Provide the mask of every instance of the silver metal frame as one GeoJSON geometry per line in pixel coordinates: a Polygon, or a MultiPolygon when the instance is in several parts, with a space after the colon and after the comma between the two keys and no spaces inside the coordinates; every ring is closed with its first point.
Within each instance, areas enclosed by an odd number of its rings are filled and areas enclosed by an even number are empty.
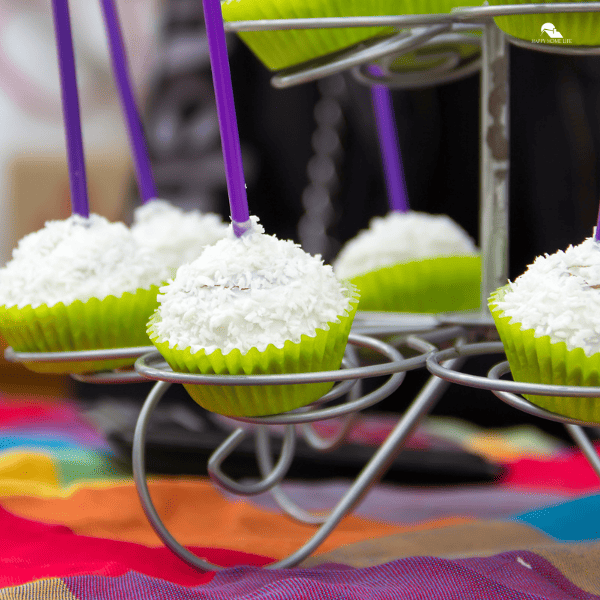
{"type": "MultiPolygon", "coordinates": [[[[53,352],[19,352],[10,347],[6,348],[4,354],[6,361],[24,363],[39,363],[52,364],[70,362],[100,361],[126,359],[136,359],[151,351],[155,350],[154,346],[142,346],[123,348],[53,352]]],[[[147,380],[132,369],[124,370],[103,371],[84,373],[71,373],[70,376],[75,380],[86,383],[109,384],[139,383],[147,380]]]]}
{"type": "MultiPolygon", "coordinates": [[[[348,49],[283,70],[273,76],[271,82],[275,88],[284,88],[304,83],[353,68],[353,74],[364,83],[373,86],[373,81],[366,73],[363,65],[382,59],[390,61],[402,54],[421,48],[427,44],[442,43],[444,36],[463,33],[466,28],[479,29],[491,23],[494,17],[503,16],[547,13],[600,12],[600,2],[572,2],[567,3],[527,4],[514,4],[456,8],[450,13],[348,17],[303,18],[241,21],[224,23],[226,31],[237,33],[276,30],[365,27],[391,27],[397,31],[384,38],[377,38],[360,43],[348,49]]],[[[486,58],[464,64],[456,62],[456,57],[448,57],[446,64],[429,71],[425,70],[420,75],[406,74],[388,75],[385,84],[391,87],[410,89],[447,83],[468,76],[477,70],[477,64],[485,65],[486,58]]],[[[569,45],[537,44],[507,36],[511,43],[539,51],[571,55],[596,54],[600,51],[597,47],[586,47],[569,45]]]]}
{"type": "Polygon", "coordinates": [[[391,67],[399,55],[387,55],[377,61],[382,75],[374,75],[369,68],[369,64],[364,63],[354,67],[351,72],[356,80],[366,85],[384,85],[393,89],[417,89],[454,82],[476,73],[481,67],[481,38],[468,33],[474,29],[471,25],[464,33],[462,24],[454,24],[449,32],[439,34],[421,44],[415,51],[415,58],[422,63],[438,59],[441,63],[428,68],[417,69],[406,71],[396,70],[391,67]],[[477,49],[471,58],[463,58],[460,53],[458,45],[474,45],[477,49]],[[427,53],[423,54],[418,53],[424,49],[428,49],[427,53]]]}
{"type": "MultiPolygon", "coordinates": [[[[231,491],[242,494],[256,494],[270,489],[276,501],[291,517],[306,523],[319,524],[319,529],[301,548],[286,558],[266,568],[281,568],[295,566],[311,554],[324,540],[344,516],[356,506],[375,483],[381,478],[412,432],[433,407],[448,385],[443,379],[432,377],[364,468],[334,508],[326,516],[318,516],[301,509],[286,496],[278,485],[288,468],[292,457],[295,431],[293,425],[355,412],[374,403],[364,401],[370,397],[380,400],[399,386],[406,370],[417,368],[417,362],[424,363],[427,355],[436,349],[429,342],[415,338],[410,340],[411,347],[423,349],[426,354],[419,356],[417,361],[403,358],[399,352],[383,342],[351,333],[349,343],[378,352],[392,362],[381,365],[343,369],[336,372],[302,374],[282,377],[278,375],[231,377],[190,376],[182,380],[166,368],[147,367],[147,362],[155,355],[147,355],[139,359],[135,366],[138,371],[157,379],[162,370],[161,380],[154,387],[143,407],[135,430],[132,455],[134,477],[144,511],[151,524],[164,543],[186,563],[201,569],[217,570],[221,568],[192,554],[173,537],[162,522],[153,504],[147,484],[144,453],[146,431],[152,412],[174,379],[207,385],[256,385],[305,383],[309,381],[340,379],[349,380],[384,374],[391,376],[387,382],[366,396],[331,409],[313,409],[309,407],[274,417],[234,418],[241,421],[264,424],[283,423],[287,425],[282,451],[277,465],[273,467],[268,446],[268,435],[264,426],[258,429],[256,438],[257,452],[262,479],[255,483],[245,484],[233,481],[219,469],[223,461],[245,437],[246,432],[241,428],[234,431],[209,460],[210,476],[218,483],[231,491]]],[[[449,361],[454,367],[462,361],[458,358],[449,361]]]]}

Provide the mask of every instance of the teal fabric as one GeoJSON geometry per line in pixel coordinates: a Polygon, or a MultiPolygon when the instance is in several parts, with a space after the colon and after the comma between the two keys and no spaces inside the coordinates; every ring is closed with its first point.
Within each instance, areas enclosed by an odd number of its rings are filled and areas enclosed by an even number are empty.
{"type": "Polygon", "coordinates": [[[526,512],[516,516],[514,520],[530,525],[557,540],[566,542],[591,541],[600,539],[600,495],[593,495],[575,499],[557,505],[526,512]]]}

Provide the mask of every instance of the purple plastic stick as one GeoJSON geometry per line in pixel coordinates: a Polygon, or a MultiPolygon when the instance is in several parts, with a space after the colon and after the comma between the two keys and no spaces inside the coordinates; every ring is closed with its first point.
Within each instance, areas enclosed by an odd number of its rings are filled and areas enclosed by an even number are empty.
{"type": "MultiPolygon", "coordinates": [[[[370,88],[374,110],[388,194],[388,200],[391,211],[408,212],[410,209],[398,139],[391,95],[386,85],[375,85],[370,88]]],[[[381,75],[382,71],[378,66],[372,65],[369,69],[375,75],[381,75]]]]}
{"type": "Polygon", "coordinates": [[[227,184],[233,228],[236,236],[240,237],[249,228],[249,215],[239,136],[225,36],[220,0],[203,0],[203,5],[213,80],[225,167],[227,184]]]}
{"type": "Polygon", "coordinates": [[[140,115],[136,103],[129,71],[128,61],[117,11],[113,0],[101,0],[104,19],[109,45],[113,71],[122,107],[127,125],[135,172],[142,204],[157,197],[157,191],[153,175],[140,115]]]}
{"type": "Polygon", "coordinates": [[[67,148],[67,156],[70,184],[72,212],[86,218],[89,217],[89,206],[79,106],[73,46],[69,12],[68,0],[52,0],[53,13],[60,75],[62,104],[67,148]]]}

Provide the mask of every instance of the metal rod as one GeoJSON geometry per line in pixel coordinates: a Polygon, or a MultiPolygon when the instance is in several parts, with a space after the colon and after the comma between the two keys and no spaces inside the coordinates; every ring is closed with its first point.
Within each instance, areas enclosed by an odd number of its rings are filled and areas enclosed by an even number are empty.
{"type": "Polygon", "coordinates": [[[597,476],[600,478],[600,458],[594,446],[585,432],[582,427],[572,424],[565,424],[565,428],[569,433],[581,450],[594,470],[597,476]]]}
{"type": "MultiPolygon", "coordinates": [[[[262,479],[256,482],[246,484],[235,481],[223,473],[221,466],[223,462],[233,451],[246,436],[246,431],[241,428],[236,429],[211,456],[208,462],[208,473],[213,480],[231,492],[243,495],[255,495],[266,491],[281,481],[288,471],[294,457],[296,434],[293,426],[287,426],[285,430],[282,449],[277,465],[264,474],[262,479]]],[[[264,435],[263,427],[259,427],[255,433],[258,445],[258,439],[264,435]]]]}
{"type": "Polygon", "coordinates": [[[418,368],[424,365],[426,357],[420,356],[408,359],[404,359],[400,353],[384,342],[370,337],[356,335],[351,333],[348,342],[361,347],[368,348],[382,355],[388,359],[386,363],[362,367],[350,368],[328,371],[281,374],[255,375],[220,375],[173,372],[158,352],[154,352],[140,357],[135,364],[135,369],[147,378],[178,383],[202,385],[232,385],[236,386],[275,385],[327,382],[395,374],[418,368]],[[157,362],[161,366],[151,366],[157,362]]]}
{"type": "Polygon", "coordinates": [[[509,203],[508,192],[509,172],[508,83],[509,63],[507,47],[503,33],[490,20],[483,30],[480,100],[481,120],[480,148],[481,156],[480,207],[480,243],[482,258],[481,313],[490,314],[487,304],[490,294],[499,287],[505,284],[508,278],[508,251],[509,203]]]}
{"type": "MultiPolygon", "coordinates": [[[[358,504],[372,486],[381,478],[401,449],[405,442],[424,417],[433,407],[439,398],[447,388],[450,383],[432,376],[395,427],[364,468],[343,497],[332,511],[328,519],[311,539],[300,549],[285,559],[269,566],[266,568],[288,568],[296,565],[312,553],[332,531],[342,518],[358,504]]],[[[455,366],[461,360],[451,361],[451,366],[455,366]]]]}
{"type": "MultiPolygon", "coordinates": [[[[269,491],[272,497],[280,508],[293,519],[299,522],[312,525],[319,525],[325,522],[329,517],[330,513],[315,513],[304,510],[285,493],[278,483],[269,491]]],[[[271,471],[273,467],[270,450],[268,431],[266,428],[261,428],[261,436],[256,438],[257,457],[259,469],[263,477],[271,471]]]]}
{"type": "Polygon", "coordinates": [[[177,542],[162,522],[155,508],[150,495],[146,479],[145,458],[146,430],[151,413],[171,384],[167,382],[158,382],[153,388],[142,408],[135,428],[132,451],[133,475],[139,497],[145,514],[157,534],[167,547],[188,564],[203,570],[222,570],[220,566],[212,564],[198,557],[177,542]]]}
{"type": "Polygon", "coordinates": [[[341,72],[366,62],[373,62],[392,53],[405,53],[417,48],[425,42],[450,29],[451,25],[443,23],[396,34],[382,41],[376,40],[364,42],[352,49],[337,53],[324,59],[316,59],[282,71],[271,78],[271,85],[276,88],[286,88],[312,81],[341,72]]]}
{"type": "Polygon", "coordinates": [[[92,360],[110,360],[126,358],[137,358],[155,350],[155,346],[142,346],[138,347],[86,350],[51,352],[22,352],[14,351],[12,347],[6,348],[4,354],[7,361],[14,362],[46,362],[50,363],[71,362],[78,362],[92,360]]]}
{"type": "MultiPolygon", "coordinates": [[[[338,447],[343,441],[346,435],[356,418],[357,412],[346,414],[342,419],[339,428],[335,435],[329,438],[322,437],[314,428],[311,423],[304,423],[300,425],[303,437],[308,445],[320,452],[324,452],[332,450],[338,447]]],[[[352,345],[348,345],[346,351],[346,357],[351,365],[355,367],[359,364],[359,359],[357,350],[352,345]]],[[[349,392],[349,401],[354,401],[360,398],[362,394],[362,380],[358,379],[349,392]]]]}
{"type": "Polygon", "coordinates": [[[77,381],[92,384],[118,384],[141,383],[146,383],[148,380],[132,370],[127,371],[103,371],[95,373],[71,373],[70,377],[77,381]]]}

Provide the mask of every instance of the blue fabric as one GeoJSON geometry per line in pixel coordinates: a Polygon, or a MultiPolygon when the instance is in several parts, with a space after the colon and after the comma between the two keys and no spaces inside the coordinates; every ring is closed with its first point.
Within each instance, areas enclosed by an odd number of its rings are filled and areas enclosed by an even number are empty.
{"type": "Polygon", "coordinates": [[[600,540],[600,495],[593,495],[576,499],[553,506],[530,511],[518,515],[513,519],[533,526],[556,540],[568,542],[600,540]]]}

